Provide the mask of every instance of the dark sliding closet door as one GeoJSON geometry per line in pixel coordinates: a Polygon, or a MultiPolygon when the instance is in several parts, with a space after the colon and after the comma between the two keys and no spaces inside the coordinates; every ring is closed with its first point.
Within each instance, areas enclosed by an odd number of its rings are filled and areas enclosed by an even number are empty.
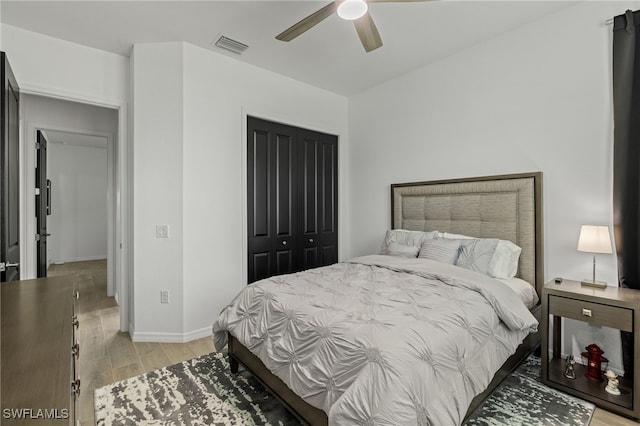
{"type": "Polygon", "coordinates": [[[255,118],[248,116],[247,135],[248,253],[248,283],[275,275],[290,273],[337,262],[337,137],[255,118]]]}
{"type": "Polygon", "coordinates": [[[334,263],[338,261],[337,220],[337,137],[330,135],[300,129],[298,133],[299,161],[301,165],[299,200],[300,207],[300,269],[303,270],[334,263]]]}

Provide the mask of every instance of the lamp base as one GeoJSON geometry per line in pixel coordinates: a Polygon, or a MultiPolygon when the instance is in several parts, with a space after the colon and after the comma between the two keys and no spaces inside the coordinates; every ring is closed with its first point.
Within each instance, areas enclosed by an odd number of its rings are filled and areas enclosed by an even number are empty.
{"type": "Polygon", "coordinates": [[[605,288],[607,287],[607,283],[603,281],[595,281],[591,279],[585,279],[581,281],[581,285],[586,286],[600,288],[605,288]]]}

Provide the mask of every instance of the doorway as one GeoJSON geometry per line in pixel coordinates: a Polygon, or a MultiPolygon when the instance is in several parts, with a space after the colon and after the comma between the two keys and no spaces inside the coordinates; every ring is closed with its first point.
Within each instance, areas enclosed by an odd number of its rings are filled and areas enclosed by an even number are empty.
{"type": "MultiPolygon", "coordinates": [[[[120,209],[120,168],[118,138],[120,127],[118,110],[99,106],[28,94],[22,98],[24,108],[25,136],[24,162],[26,170],[33,171],[36,161],[35,145],[38,131],[44,133],[48,139],[47,159],[51,198],[48,232],[47,264],[100,259],[107,259],[107,296],[115,296],[119,302],[119,282],[122,278],[121,239],[122,231],[120,209]]],[[[29,237],[37,234],[37,220],[27,221],[24,230],[27,242],[24,252],[25,278],[34,278],[37,273],[37,241],[29,237]]],[[[35,199],[38,186],[35,181],[36,173],[25,172],[22,177],[25,196],[23,217],[35,217],[35,199]]],[[[124,330],[128,329],[128,319],[120,324],[124,330]]]]}
{"type": "MultiPolygon", "coordinates": [[[[108,152],[112,137],[108,135],[77,133],[46,129],[37,132],[46,132],[48,159],[48,170],[47,179],[41,183],[40,199],[46,199],[46,192],[50,194],[50,204],[45,236],[39,239],[47,242],[46,259],[46,269],[52,263],[59,264],[108,259],[108,152]]],[[[109,297],[114,295],[113,284],[107,290],[109,297]]],[[[47,212],[43,204],[43,211],[39,216],[44,216],[47,212]]]]}

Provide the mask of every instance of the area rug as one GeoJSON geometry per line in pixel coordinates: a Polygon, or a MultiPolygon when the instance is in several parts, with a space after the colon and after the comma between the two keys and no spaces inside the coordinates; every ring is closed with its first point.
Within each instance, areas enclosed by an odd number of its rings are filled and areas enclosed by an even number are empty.
{"type": "MultiPolygon", "coordinates": [[[[267,391],[247,372],[241,368],[238,375],[231,374],[226,356],[220,353],[212,353],[200,357],[99,388],[94,391],[96,424],[100,426],[125,425],[291,425],[300,425],[299,421],[283,407],[281,403],[267,391]]],[[[467,421],[467,426],[486,425],[558,426],[565,425],[583,426],[588,424],[595,409],[594,405],[547,387],[540,382],[540,359],[531,355],[521,366],[504,381],[467,421]]]]}
{"type": "Polygon", "coordinates": [[[520,366],[501,383],[475,412],[470,416],[465,425],[470,426],[500,425],[527,426],[574,426],[589,425],[595,409],[595,405],[544,385],[541,381],[541,358],[531,355],[520,366]]]}

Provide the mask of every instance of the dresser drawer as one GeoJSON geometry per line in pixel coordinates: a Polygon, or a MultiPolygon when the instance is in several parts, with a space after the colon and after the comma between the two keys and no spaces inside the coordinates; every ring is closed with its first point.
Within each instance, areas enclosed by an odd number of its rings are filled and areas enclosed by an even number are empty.
{"type": "Polygon", "coordinates": [[[589,302],[553,295],[549,295],[549,314],[564,317],[631,332],[633,329],[633,310],[624,308],[589,302]]]}

